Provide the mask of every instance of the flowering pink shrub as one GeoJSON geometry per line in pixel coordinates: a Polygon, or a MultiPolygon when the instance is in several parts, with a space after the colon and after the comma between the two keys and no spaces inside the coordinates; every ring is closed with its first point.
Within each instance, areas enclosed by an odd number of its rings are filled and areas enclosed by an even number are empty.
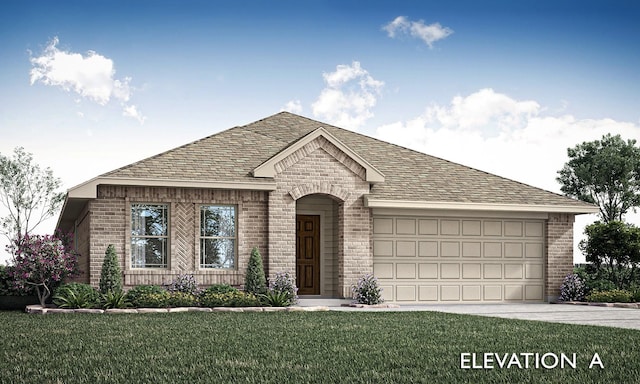
{"type": "Polygon", "coordinates": [[[77,271],[77,254],[72,250],[58,237],[47,235],[28,235],[19,240],[15,240],[12,246],[14,251],[14,268],[12,272],[13,282],[17,288],[24,288],[30,285],[35,286],[41,305],[45,306],[45,301],[51,294],[51,288],[53,284],[60,282],[66,277],[75,275],[77,271]]]}

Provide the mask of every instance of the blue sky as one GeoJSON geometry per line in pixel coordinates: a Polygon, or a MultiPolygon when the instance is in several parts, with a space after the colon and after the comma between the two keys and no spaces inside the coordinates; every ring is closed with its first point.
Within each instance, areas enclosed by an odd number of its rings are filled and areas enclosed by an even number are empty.
{"type": "MultiPolygon", "coordinates": [[[[395,1],[383,2],[337,1],[5,1],[0,2],[0,153],[8,154],[18,145],[33,153],[40,164],[51,167],[68,188],[110,170],[219,131],[287,110],[553,191],[560,191],[554,177],[566,160],[566,147],[610,133],[640,139],[640,5],[633,1],[395,1]]],[[[594,218],[580,218],[576,232],[585,224],[594,218]]],[[[48,222],[41,230],[49,231],[55,225],[48,222]]],[[[640,225],[637,214],[628,218],[640,225]]]]}

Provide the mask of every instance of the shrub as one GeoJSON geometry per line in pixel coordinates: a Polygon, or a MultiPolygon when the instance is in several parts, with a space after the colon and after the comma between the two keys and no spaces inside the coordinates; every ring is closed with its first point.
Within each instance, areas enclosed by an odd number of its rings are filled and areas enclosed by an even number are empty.
{"type": "Polygon", "coordinates": [[[169,292],[168,304],[172,307],[190,307],[199,306],[199,301],[197,296],[190,293],[178,291],[169,292]]]}
{"type": "Polygon", "coordinates": [[[269,290],[264,294],[260,296],[265,304],[272,307],[284,307],[291,306],[292,304],[289,297],[289,293],[284,291],[273,291],[269,290]]]}
{"type": "Polygon", "coordinates": [[[131,306],[131,303],[128,301],[126,292],[120,291],[109,291],[106,293],[101,295],[100,301],[103,309],[120,308],[126,308],[131,306]]]}
{"type": "Polygon", "coordinates": [[[266,286],[266,279],[261,256],[257,248],[254,247],[251,252],[249,261],[245,277],[245,286],[244,290],[257,296],[265,293],[267,289],[266,286]]]}
{"type": "Polygon", "coordinates": [[[605,291],[595,291],[590,294],[585,299],[590,302],[599,302],[616,303],[614,302],[623,303],[627,303],[632,301],[632,295],[629,291],[616,289],[605,291]]]}
{"type": "Polygon", "coordinates": [[[377,279],[371,274],[367,274],[358,280],[356,285],[352,286],[352,290],[353,298],[356,303],[362,304],[373,305],[382,303],[384,300],[381,294],[383,289],[379,287],[377,279]]]}
{"type": "Polygon", "coordinates": [[[170,292],[180,292],[189,294],[194,295],[198,295],[201,291],[198,287],[197,282],[195,278],[192,274],[180,274],[165,288],[170,292]]]}
{"type": "Polygon", "coordinates": [[[60,286],[56,289],[53,298],[53,303],[61,308],[92,308],[97,307],[100,301],[100,295],[94,288],[87,284],[77,283],[68,283],[60,286]]]}
{"type": "Polygon", "coordinates": [[[62,239],[52,236],[28,235],[19,240],[14,240],[12,248],[15,250],[14,259],[15,264],[11,276],[17,289],[22,289],[28,286],[34,286],[40,302],[43,307],[47,299],[51,294],[53,287],[67,277],[77,273],[77,254],[65,245],[62,239]]]}
{"type": "Polygon", "coordinates": [[[101,274],[99,284],[100,293],[105,294],[109,292],[121,292],[123,288],[122,283],[122,275],[114,245],[110,243],[107,248],[102,266],[101,274]]]}
{"type": "Polygon", "coordinates": [[[239,291],[238,289],[227,284],[216,284],[204,289],[206,290],[202,293],[204,294],[211,293],[224,293],[235,292],[239,291]]]}
{"type": "Polygon", "coordinates": [[[260,300],[253,294],[237,290],[229,292],[223,293],[206,292],[200,296],[200,304],[205,307],[241,307],[260,306],[260,300]]]}
{"type": "Polygon", "coordinates": [[[148,299],[147,296],[154,295],[154,294],[161,295],[164,293],[168,293],[166,290],[159,286],[153,285],[140,285],[135,287],[128,291],[126,295],[126,299],[135,307],[145,307],[148,299]]]}
{"type": "Polygon", "coordinates": [[[583,301],[585,294],[585,283],[581,277],[574,273],[571,273],[566,275],[560,288],[560,301],[583,301]]]}
{"type": "Polygon", "coordinates": [[[298,289],[295,283],[295,278],[291,276],[286,272],[278,272],[274,277],[274,279],[269,282],[269,291],[273,293],[281,293],[285,294],[287,299],[291,305],[298,303],[298,297],[297,293],[298,289]]]}
{"type": "Polygon", "coordinates": [[[14,267],[10,266],[0,265],[0,296],[29,296],[35,293],[32,285],[23,286],[16,284],[13,277],[13,273],[14,267]]]}

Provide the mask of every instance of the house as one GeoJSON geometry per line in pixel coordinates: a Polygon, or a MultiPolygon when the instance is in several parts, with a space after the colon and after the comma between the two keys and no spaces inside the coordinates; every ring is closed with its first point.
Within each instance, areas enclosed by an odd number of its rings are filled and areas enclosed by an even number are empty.
{"type": "Polygon", "coordinates": [[[323,297],[350,297],[350,287],[363,275],[372,273],[379,278],[386,300],[403,303],[460,302],[546,301],[556,299],[563,277],[572,270],[574,215],[598,211],[592,205],[300,116],[283,112],[243,126],[235,127],[107,173],[70,189],[58,222],[58,229],[74,232],[84,281],[97,287],[106,246],[114,243],[121,262],[125,286],[168,283],[178,274],[193,273],[201,285],[223,283],[241,286],[252,247],[260,249],[268,276],[284,270],[296,275],[299,294],[323,297]]]}

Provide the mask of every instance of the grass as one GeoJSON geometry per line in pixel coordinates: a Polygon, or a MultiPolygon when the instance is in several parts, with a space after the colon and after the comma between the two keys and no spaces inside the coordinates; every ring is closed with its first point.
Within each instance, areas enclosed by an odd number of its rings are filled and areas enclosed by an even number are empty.
{"type": "Polygon", "coordinates": [[[211,313],[123,314],[85,315],[81,314],[29,315],[17,312],[0,312],[0,383],[276,383],[422,383],[487,382],[504,383],[527,382],[543,383],[640,382],[640,331],[613,328],[546,323],[427,312],[337,312],[211,313]],[[508,369],[478,370],[460,369],[460,355],[464,352],[524,353],[531,352],[577,353],[578,369],[508,369]],[[587,367],[594,353],[600,354],[605,369],[587,367]]]}

